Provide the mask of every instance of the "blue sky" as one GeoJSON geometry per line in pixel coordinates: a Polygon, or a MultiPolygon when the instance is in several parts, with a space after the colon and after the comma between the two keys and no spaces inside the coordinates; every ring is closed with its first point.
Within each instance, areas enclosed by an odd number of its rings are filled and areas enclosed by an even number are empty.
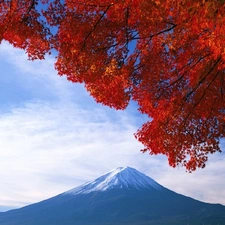
{"type": "Polygon", "coordinates": [[[43,200],[75,187],[93,179],[115,168],[122,166],[128,166],[133,167],[151,177],[164,186],[182,194],[204,201],[208,202],[225,204],[225,154],[216,154],[211,157],[207,167],[203,170],[199,170],[191,174],[185,172],[183,168],[170,168],[164,156],[151,156],[139,152],[142,146],[133,136],[136,131],[147,118],[137,112],[137,108],[133,102],[126,111],[116,111],[96,103],[85,90],[81,84],[75,84],[67,81],[65,77],[60,77],[54,69],[54,59],[50,56],[43,61],[28,62],[26,54],[22,50],[16,49],[4,42],[0,46],[0,177],[1,181],[0,190],[0,211],[19,207],[43,200]]]}

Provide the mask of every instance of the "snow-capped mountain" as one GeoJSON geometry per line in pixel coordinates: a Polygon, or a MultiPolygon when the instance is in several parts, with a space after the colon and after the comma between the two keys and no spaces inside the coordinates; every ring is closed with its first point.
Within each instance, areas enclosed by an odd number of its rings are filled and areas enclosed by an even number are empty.
{"type": "Polygon", "coordinates": [[[200,225],[204,224],[211,225],[225,225],[225,206],[217,204],[212,204],[204,203],[176,193],[162,186],[149,177],[138,171],[129,167],[120,167],[92,181],[51,198],[35,204],[15,210],[12,210],[4,213],[0,213],[0,225],[184,225],[188,224],[195,225],[200,225]]]}
{"type": "Polygon", "coordinates": [[[128,189],[140,189],[138,190],[147,189],[154,189],[159,190],[163,188],[162,186],[149,177],[133,168],[129,167],[120,167],[116,169],[115,169],[93,181],[87,183],[64,193],[65,195],[70,194],[85,194],[90,193],[94,191],[105,191],[107,190],[120,188],[121,189],[125,188],[128,189]]]}

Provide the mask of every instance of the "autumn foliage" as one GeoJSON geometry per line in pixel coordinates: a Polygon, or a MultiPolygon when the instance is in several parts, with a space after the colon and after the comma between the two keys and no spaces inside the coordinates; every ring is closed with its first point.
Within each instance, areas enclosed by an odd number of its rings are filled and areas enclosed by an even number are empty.
{"type": "Polygon", "coordinates": [[[225,0],[77,0],[7,0],[0,2],[0,41],[6,40],[15,46],[26,50],[30,59],[43,59],[45,54],[57,50],[57,58],[55,66],[59,75],[66,75],[69,81],[84,83],[86,88],[98,102],[116,109],[125,109],[131,99],[138,103],[140,112],[149,115],[149,121],[140,128],[135,135],[138,140],[144,144],[144,150],[152,154],[164,154],[168,157],[170,166],[184,165],[188,171],[194,171],[197,167],[204,168],[208,154],[220,151],[219,142],[225,135],[225,73],[225,0]]]}

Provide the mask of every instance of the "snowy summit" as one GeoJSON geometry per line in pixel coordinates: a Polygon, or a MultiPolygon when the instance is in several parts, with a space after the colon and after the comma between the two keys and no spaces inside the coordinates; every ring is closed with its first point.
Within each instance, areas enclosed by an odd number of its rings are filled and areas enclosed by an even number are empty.
{"type": "Polygon", "coordinates": [[[66,192],[63,194],[74,194],[72,195],[81,194],[87,194],[94,191],[104,191],[109,190],[115,188],[136,189],[156,189],[158,190],[162,188],[162,186],[149,177],[133,168],[127,167],[120,167],[116,169],[115,169],[93,181],[84,184],[66,192]]]}

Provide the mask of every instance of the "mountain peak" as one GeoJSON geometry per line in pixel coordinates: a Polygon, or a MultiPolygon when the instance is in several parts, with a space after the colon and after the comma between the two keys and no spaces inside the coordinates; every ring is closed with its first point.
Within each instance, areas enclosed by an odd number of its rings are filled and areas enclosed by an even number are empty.
{"type": "Polygon", "coordinates": [[[104,191],[114,189],[123,189],[121,188],[130,189],[140,189],[138,190],[147,189],[154,189],[158,190],[162,188],[163,187],[149,177],[133,168],[129,167],[119,167],[102,176],[93,181],[87,183],[64,193],[65,194],[87,194],[94,191],[104,191]]]}

